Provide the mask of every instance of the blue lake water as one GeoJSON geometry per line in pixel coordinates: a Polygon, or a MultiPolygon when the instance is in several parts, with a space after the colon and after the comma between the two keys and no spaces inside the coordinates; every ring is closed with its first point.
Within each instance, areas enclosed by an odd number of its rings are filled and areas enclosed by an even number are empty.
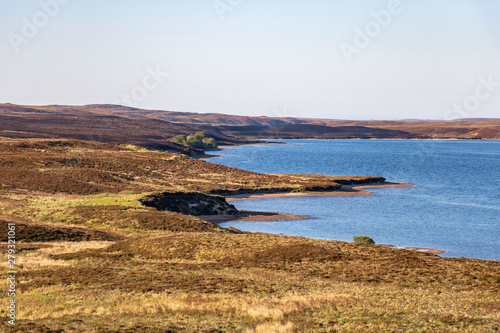
{"type": "Polygon", "coordinates": [[[241,230],[283,234],[334,240],[351,241],[354,235],[370,236],[378,243],[404,247],[409,246],[428,247],[447,251],[441,256],[500,260],[500,141],[369,140],[289,140],[286,145],[253,145],[227,148],[220,152],[212,153],[225,155],[207,161],[253,171],[268,173],[301,173],[308,174],[381,176],[392,182],[408,182],[417,186],[409,188],[375,189],[372,196],[352,197],[319,197],[273,198],[239,201],[234,204],[238,209],[266,211],[277,211],[311,216],[309,220],[261,222],[239,222],[223,223],[223,227],[232,226],[241,230]]]}

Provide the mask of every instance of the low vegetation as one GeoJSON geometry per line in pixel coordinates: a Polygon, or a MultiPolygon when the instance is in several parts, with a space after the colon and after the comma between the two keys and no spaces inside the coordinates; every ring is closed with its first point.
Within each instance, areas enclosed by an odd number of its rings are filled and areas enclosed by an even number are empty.
{"type": "Polygon", "coordinates": [[[19,255],[29,268],[23,270],[19,287],[20,292],[19,329],[27,331],[42,327],[65,331],[194,332],[319,332],[350,331],[435,331],[443,332],[495,331],[499,322],[500,263],[468,259],[445,259],[429,254],[364,245],[264,234],[190,233],[155,236],[141,236],[118,242],[85,242],[77,247],[61,247],[57,244],[36,249],[37,243],[27,252],[19,255]]]}
{"type": "Polygon", "coordinates": [[[204,149],[214,149],[218,147],[217,143],[215,139],[211,137],[206,137],[205,132],[196,132],[198,133],[191,134],[186,137],[185,135],[179,135],[172,138],[171,141],[180,145],[193,148],[204,149]]]}
{"type": "Polygon", "coordinates": [[[2,190],[18,190],[85,195],[108,193],[140,193],[160,191],[186,191],[218,194],[264,192],[290,192],[294,189],[305,188],[309,190],[330,190],[339,189],[341,184],[375,182],[385,180],[381,177],[298,175],[271,175],[247,171],[207,162],[178,154],[154,151],[133,151],[127,148],[109,144],[71,140],[19,140],[5,139],[0,141],[0,167],[2,190]]]}
{"type": "Polygon", "coordinates": [[[30,138],[51,137],[93,140],[122,144],[126,143],[145,147],[196,154],[191,148],[183,148],[171,143],[168,139],[178,135],[185,135],[202,131],[217,140],[218,144],[232,144],[256,142],[256,140],[286,138],[292,139],[307,138],[340,139],[351,138],[378,138],[461,139],[500,139],[500,119],[465,119],[454,121],[367,121],[269,117],[249,117],[211,113],[173,112],[158,110],[144,110],[116,105],[96,105],[74,106],[61,105],[39,106],[25,106],[10,104],[0,104],[0,135],[13,138],[30,138]]]}
{"type": "MultiPolygon", "coordinates": [[[[7,307],[0,307],[0,331],[11,332],[359,332],[498,332],[500,321],[500,262],[459,258],[443,258],[427,253],[362,244],[243,232],[235,229],[225,229],[191,216],[143,206],[139,199],[165,192],[239,193],[265,191],[293,191],[338,190],[341,184],[381,181],[381,177],[348,177],[301,175],[268,175],[239,170],[178,155],[98,143],[61,140],[23,140],[1,139],[0,144],[0,217],[1,247],[5,251],[6,224],[14,222],[17,228],[18,302],[16,327],[6,324],[7,307]]],[[[8,270],[7,261],[2,260],[0,269],[5,275],[8,270]]],[[[6,294],[5,285],[1,285],[0,292],[6,294]]]]}
{"type": "Polygon", "coordinates": [[[375,243],[373,239],[367,236],[353,236],[353,239],[354,243],[359,244],[363,244],[374,245],[375,243]]]}

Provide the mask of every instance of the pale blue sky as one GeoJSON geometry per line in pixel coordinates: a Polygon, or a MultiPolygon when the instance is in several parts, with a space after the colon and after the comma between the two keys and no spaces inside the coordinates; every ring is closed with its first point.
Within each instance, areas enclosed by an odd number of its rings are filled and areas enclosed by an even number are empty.
{"type": "Polygon", "coordinates": [[[53,4],[56,0],[0,0],[0,102],[35,105],[117,103],[152,109],[256,115],[357,119],[447,119],[465,117],[500,117],[500,0],[400,0],[396,11],[380,25],[371,13],[387,11],[398,1],[360,0],[170,0],[158,1],[104,0],[73,0],[56,8],[53,4]],[[354,42],[358,30],[374,29],[368,46],[354,42]],[[358,50],[349,57],[343,53],[341,46],[349,44],[358,50]],[[149,73],[158,69],[170,74],[155,80],[149,73]],[[34,24],[38,32],[29,31],[28,24],[34,24]],[[218,4],[227,11],[217,11],[214,4],[218,4]]]}

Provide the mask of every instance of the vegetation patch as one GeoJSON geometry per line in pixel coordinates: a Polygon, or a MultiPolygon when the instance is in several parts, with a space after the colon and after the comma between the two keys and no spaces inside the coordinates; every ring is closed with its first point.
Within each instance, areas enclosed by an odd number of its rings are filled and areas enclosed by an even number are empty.
{"type": "Polygon", "coordinates": [[[192,232],[226,232],[226,229],[220,227],[204,221],[193,216],[185,215],[175,212],[158,211],[157,209],[146,207],[128,207],[117,205],[102,205],[98,206],[79,206],[70,208],[66,213],[71,223],[105,227],[107,228],[133,230],[138,231],[159,230],[173,232],[179,232],[183,231],[192,232]]]}
{"type": "Polygon", "coordinates": [[[134,152],[118,146],[101,143],[89,143],[73,140],[0,140],[0,172],[3,176],[0,180],[0,192],[20,189],[38,192],[53,193],[64,193],[78,195],[118,194],[123,192],[146,193],[163,191],[176,192],[196,192],[212,194],[264,193],[280,191],[289,192],[295,189],[307,189],[323,191],[338,190],[341,184],[353,184],[385,181],[383,177],[358,176],[286,175],[271,175],[247,171],[189,158],[184,155],[153,151],[140,151],[134,152]]]}
{"type": "Polygon", "coordinates": [[[363,244],[374,245],[375,243],[373,239],[367,236],[353,236],[353,239],[354,243],[359,244],[363,244]]]}
{"type": "MultiPolygon", "coordinates": [[[[27,222],[16,222],[16,242],[41,242],[64,241],[110,241],[123,240],[125,237],[119,234],[99,230],[77,227],[68,227],[49,225],[51,224],[34,223],[25,221],[27,222]]],[[[8,223],[12,221],[0,220],[0,242],[7,242],[8,223]]]]}
{"type": "Polygon", "coordinates": [[[185,135],[179,135],[172,138],[171,141],[180,145],[193,148],[202,149],[206,150],[207,149],[217,149],[218,145],[215,139],[211,137],[207,137],[204,132],[197,132],[186,137],[185,135]]]}
{"type": "Polygon", "coordinates": [[[120,327],[120,331],[160,331],[166,327],[174,331],[197,332],[214,330],[240,332],[256,330],[268,331],[285,327],[297,332],[354,331],[417,331],[423,328],[435,331],[494,331],[500,318],[497,312],[499,285],[495,279],[500,273],[500,263],[482,260],[441,258],[430,254],[349,243],[264,234],[181,233],[158,236],[136,237],[109,245],[59,253],[51,251],[54,265],[24,270],[20,276],[23,326],[31,322],[53,329],[63,327],[64,331],[111,331],[120,327]]]}

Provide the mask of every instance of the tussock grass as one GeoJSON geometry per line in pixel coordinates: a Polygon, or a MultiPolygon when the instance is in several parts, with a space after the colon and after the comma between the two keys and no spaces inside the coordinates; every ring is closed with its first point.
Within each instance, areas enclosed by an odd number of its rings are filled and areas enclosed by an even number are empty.
{"type": "Polygon", "coordinates": [[[81,247],[71,244],[31,252],[19,286],[23,307],[20,311],[20,318],[52,327],[65,323],[65,327],[77,331],[82,330],[115,329],[113,322],[122,325],[121,330],[142,331],[161,328],[176,331],[198,332],[216,329],[231,332],[269,332],[398,331],[432,331],[455,332],[494,331],[500,322],[499,272],[499,262],[441,258],[429,254],[347,243],[262,234],[176,233],[171,235],[141,237],[113,243],[90,243],[81,247]],[[37,266],[34,262],[38,257],[41,263],[37,266]],[[268,259],[271,252],[278,254],[268,259]],[[293,250],[299,249],[300,256],[293,250]]]}

